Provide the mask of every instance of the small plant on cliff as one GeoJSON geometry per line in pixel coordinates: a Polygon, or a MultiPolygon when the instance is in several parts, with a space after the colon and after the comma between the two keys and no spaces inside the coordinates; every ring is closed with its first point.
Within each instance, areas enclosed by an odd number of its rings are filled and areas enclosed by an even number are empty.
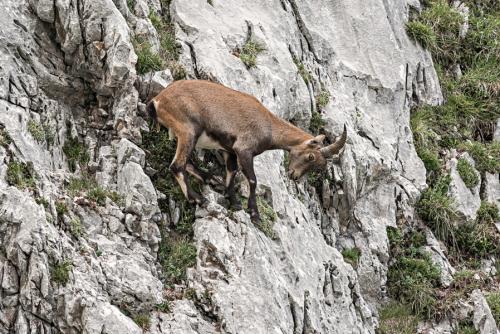
{"type": "Polygon", "coordinates": [[[479,209],[477,212],[477,216],[476,220],[478,224],[493,224],[499,220],[500,218],[499,212],[497,207],[495,204],[487,202],[488,201],[482,201],[479,209]]]}
{"type": "Polygon", "coordinates": [[[142,329],[148,331],[151,325],[151,319],[149,314],[145,313],[140,313],[133,318],[134,322],[142,329]]]}
{"type": "Polygon", "coordinates": [[[11,142],[12,141],[9,135],[5,129],[3,128],[1,124],[0,125],[0,146],[7,147],[11,142]]]}
{"type": "Polygon", "coordinates": [[[28,130],[32,136],[37,142],[41,142],[45,141],[45,130],[43,126],[38,122],[32,119],[30,121],[29,119],[27,126],[28,126],[28,130]]]}
{"type": "Polygon", "coordinates": [[[63,152],[65,153],[70,171],[72,172],[76,171],[77,166],[84,167],[89,162],[90,158],[86,145],[79,142],[78,138],[68,137],[65,142],[63,148],[63,152]]]}
{"type": "Polygon", "coordinates": [[[415,21],[411,21],[413,22],[408,22],[406,26],[406,30],[409,36],[413,39],[417,41],[422,47],[427,48],[434,48],[436,43],[436,36],[432,28],[425,24],[421,22],[415,21]]]}
{"type": "Polygon", "coordinates": [[[487,302],[491,310],[492,314],[495,319],[496,324],[500,324],[500,292],[490,292],[486,297],[487,302]]]}
{"type": "Polygon", "coordinates": [[[377,333],[380,334],[414,334],[416,330],[419,320],[419,318],[413,314],[411,308],[406,305],[394,302],[392,302],[384,307],[379,311],[380,321],[380,326],[377,333]]]}
{"type": "Polygon", "coordinates": [[[150,43],[140,38],[135,38],[133,42],[134,48],[137,55],[137,60],[136,67],[137,73],[141,75],[153,71],[159,71],[163,68],[164,64],[162,59],[159,54],[152,51],[150,43]]]}
{"type": "Polygon", "coordinates": [[[318,134],[322,131],[327,123],[326,122],[323,118],[321,113],[317,112],[312,112],[311,117],[309,128],[309,129],[313,135],[317,135],[318,134]]]}
{"type": "Polygon", "coordinates": [[[59,217],[60,218],[69,211],[67,206],[65,202],[62,200],[58,200],[60,201],[56,201],[55,206],[56,211],[59,217]]]}
{"type": "Polygon", "coordinates": [[[171,238],[167,239],[164,239],[159,248],[158,255],[159,260],[162,265],[164,273],[168,282],[173,283],[180,283],[186,276],[186,269],[195,265],[196,261],[197,251],[195,246],[190,241],[185,238],[171,238]]]}
{"type": "Polygon", "coordinates": [[[293,60],[297,68],[298,72],[306,84],[308,84],[311,80],[311,75],[302,62],[298,59],[294,57],[293,60]]]}
{"type": "Polygon", "coordinates": [[[265,235],[271,239],[275,239],[276,235],[273,228],[276,220],[277,216],[274,210],[270,204],[262,197],[258,195],[257,200],[257,206],[259,211],[261,215],[261,222],[258,227],[265,235]]]}
{"type": "Polygon", "coordinates": [[[65,260],[54,265],[50,270],[51,280],[59,285],[65,286],[68,282],[70,277],[69,276],[72,264],[69,260],[65,260]]]}
{"type": "Polygon", "coordinates": [[[357,267],[359,260],[360,255],[361,257],[361,252],[358,247],[354,247],[352,248],[347,248],[342,251],[342,255],[345,261],[349,263],[354,267],[357,267]]]}
{"type": "Polygon", "coordinates": [[[20,189],[34,189],[36,186],[36,179],[32,164],[18,161],[12,159],[9,163],[7,167],[6,179],[9,184],[16,187],[20,189]]]}
{"type": "Polygon", "coordinates": [[[389,267],[387,277],[387,281],[389,292],[392,297],[405,305],[407,305],[413,310],[414,314],[429,317],[437,300],[434,288],[439,285],[440,270],[432,262],[429,255],[420,248],[425,242],[425,238],[419,231],[412,231],[404,234],[400,230],[390,227],[387,232],[390,242],[390,250],[392,261],[389,267]]]}
{"type": "Polygon", "coordinates": [[[460,176],[468,188],[472,188],[476,187],[479,183],[479,178],[476,173],[473,166],[464,158],[460,158],[458,161],[457,166],[457,170],[460,176]]]}
{"type": "Polygon", "coordinates": [[[261,44],[257,42],[252,40],[248,40],[243,46],[239,55],[239,56],[241,60],[247,67],[247,68],[251,68],[256,66],[257,62],[256,62],[258,54],[259,54],[264,51],[265,51],[265,49],[261,44]]]}
{"type": "Polygon", "coordinates": [[[495,142],[487,144],[476,142],[470,142],[461,146],[469,152],[475,161],[477,170],[481,172],[496,173],[500,173],[500,142],[495,142]]]}
{"type": "Polygon", "coordinates": [[[434,185],[430,187],[423,192],[417,205],[417,211],[421,217],[425,220],[439,239],[444,240],[453,240],[453,222],[457,217],[457,213],[454,202],[448,195],[448,190],[451,179],[449,175],[447,175],[439,178],[434,185]]]}
{"type": "Polygon", "coordinates": [[[330,99],[330,94],[326,89],[322,89],[318,95],[316,95],[315,100],[317,108],[321,110],[322,109],[329,103],[330,99]]]}

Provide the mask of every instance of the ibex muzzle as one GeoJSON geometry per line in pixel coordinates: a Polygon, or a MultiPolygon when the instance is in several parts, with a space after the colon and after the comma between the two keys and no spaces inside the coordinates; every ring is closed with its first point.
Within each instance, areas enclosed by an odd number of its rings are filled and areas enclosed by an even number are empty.
{"type": "Polygon", "coordinates": [[[324,135],[313,136],[271,113],[253,96],[231,89],[219,84],[200,80],[184,80],[174,82],[166,88],[148,104],[147,109],[154,122],[158,122],[173,131],[177,139],[176,153],[170,167],[186,198],[190,201],[201,203],[205,200],[190,188],[187,179],[187,173],[203,181],[203,175],[188,160],[194,148],[214,149],[223,150],[226,166],[226,181],[227,193],[232,206],[239,206],[234,187],[235,176],[240,167],[249,183],[250,191],[248,206],[252,220],[258,224],[260,219],[255,196],[257,182],[253,165],[253,158],[267,150],[282,149],[290,152],[289,176],[297,180],[309,171],[325,169],[329,157],[340,152],[346,143],[347,131],[345,125],[342,137],[329,146],[323,147],[324,135]]]}

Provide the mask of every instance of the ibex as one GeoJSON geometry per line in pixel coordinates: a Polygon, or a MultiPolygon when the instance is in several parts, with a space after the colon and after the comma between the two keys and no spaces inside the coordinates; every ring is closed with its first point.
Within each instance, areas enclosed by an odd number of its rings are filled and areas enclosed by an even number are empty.
{"type": "Polygon", "coordinates": [[[159,123],[173,132],[177,138],[176,154],[170,166],[170,170],[174,175],[186,198],[191,202],[202,203],[204,199],[190,188],[186,171],[203,182],[202,174],[188,161],[194,148],[221,150],[225,159],[226,171],[225,185],[231,205],[236,207],[240,206],[234,188],[235,175],[240,167],[249,183],[250,193],[248,201],[248,209],[253,222],[260,223],[260,217],[256,203],[256,189],[257,183],[252,159],[266,150],[282,149],[289,152],[289,176],[296,180],[309,171],[326,169],[326,159],[339,152],[345,144],[347,135],[345,124],[342,136],[331,145],[323,147],[324,135],[313,136],[271,113],[255,97],[212,82],[199,80],[183,80],[172,83],[149,102],[146,109],[155,124],[159,123]]]}

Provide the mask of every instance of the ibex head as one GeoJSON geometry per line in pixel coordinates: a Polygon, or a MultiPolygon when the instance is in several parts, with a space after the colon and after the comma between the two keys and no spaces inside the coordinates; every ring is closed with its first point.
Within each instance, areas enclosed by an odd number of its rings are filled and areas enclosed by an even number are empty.
{"type": "Polygon", "coordinates": [[[305,141],[301,144],[296,146],[290,150],[290,162],[288,167],[290,179],[298,180],[305,174],[310,171],[317,170],[324,170],[326,167],[327,159],[336,154],[338,154],[345,144],[347,136],[346,126],[344,124],[344,130],[341,137],[332,144],[325,147],[323,147],[324,135],[319,135],[311,139],[305,141]]]}

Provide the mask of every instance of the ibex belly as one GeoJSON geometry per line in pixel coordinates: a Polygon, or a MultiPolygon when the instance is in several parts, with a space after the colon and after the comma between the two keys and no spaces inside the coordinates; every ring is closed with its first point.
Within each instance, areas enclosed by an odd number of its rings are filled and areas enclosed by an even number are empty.
{"type": "Polygon", "coordinates": [[[206,134],[205,130],[200,136],[197,141],[196,146],[196,148],[203,149],[216,150],[220,149],[223,150],[224,148],[215,140],[206,134]]]}

